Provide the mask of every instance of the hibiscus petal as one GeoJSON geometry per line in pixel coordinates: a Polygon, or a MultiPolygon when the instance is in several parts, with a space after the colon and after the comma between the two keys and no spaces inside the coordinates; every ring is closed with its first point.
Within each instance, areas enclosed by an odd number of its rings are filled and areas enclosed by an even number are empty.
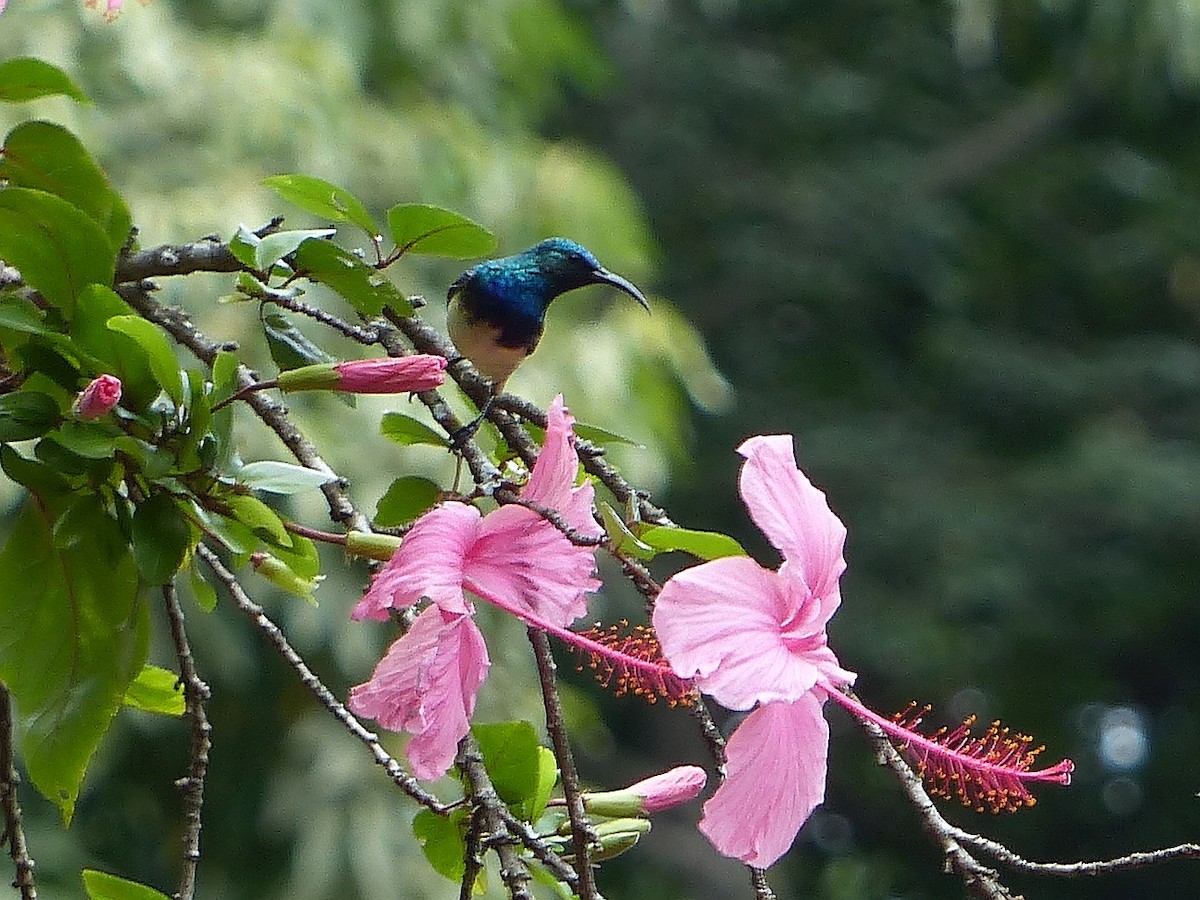
{"type": "Polygon", "coordinates": [[[824,493],[815,487],[796,465],[792,437],[788,435],[752,436],[737,449],[746,459],[740,478],[740,493],[754,522],[788,561],[799,568],[801,576],[815,596],[826,596],[833,590],[846,565],[842,555],[846,534],[845,526],[830,509],[824,493]]]}
{"type": "Polygon", "coordinates": [[[562,394],[556,396],[547,411],[547,426],[544,444],[522,494],[523,499],[557,510],[576,531],[592,536],[598,536],[603,532],[593,516],[594,490],[590,482],[575,486],[579,468],[578,456],[574,447],[573,418],[563,404],[562,394]]]}
{"type": "Polygon", "coordinates": [[[769,867],[789,849],[803,823],[824,798],[829,731],[821,712],[821,700],[810,692],[793,703],[773,703],[758,708],[739,725],[726,746],[728,778],[705,804],[699,828],[722,854],[759,868],[769,867]]]}
{"type": "Polygon", "coordinates": [[[406,751],[415,776],[428,780],[440,778],[451,766],[460,740],[467,734],[478,688],[486,676],[489,660],[481,633],[470,616],[446,612],[432,605],[419,614],[411,629],[391,645],[368,681],[351,689],[348,705],[353,712],[376,720],[383,728],[413,734],[406,751]]]}
{"type": "Polygon", "coordinates": [[[385,620],[389,608],[403,608],[426,596],[447,611],[462,613],[470,611],[462,592],[464,559],[477,537],[480,527],[480,513],[474,506],[451,501],[431,510],[417,520],[397,550],[375,578],[369,589],[352,611],[351,618],[357,620],[366,618],[385,620]]]}
{"type": "Polygon", "coordinates": [[[798,648],[786,643],[781,626],[806,599],[796,593],[804,586],[760,566],[748,557],[726,557],[683,570],[666,582],[657,600],[652,621],[665,657],[680,677],[695,679],[698,687],[730,709],[750,709],[755,703],[797,700],[821,679],[823,665],[827,663],[824,635],[798,648]]]}
{"type": "Polygon", "coordinates": [[[595,548],[575,546],[556,528],[538,514],[524,507],[509,505],[489,513],[481,524],[479,538],[471,549],[464,566],[464,585],[478,595],[518,615],[528,614],[563,627],[587,612],[586,592],[595,592],[601,583],[593,577],[596,571],[595,548]]]}

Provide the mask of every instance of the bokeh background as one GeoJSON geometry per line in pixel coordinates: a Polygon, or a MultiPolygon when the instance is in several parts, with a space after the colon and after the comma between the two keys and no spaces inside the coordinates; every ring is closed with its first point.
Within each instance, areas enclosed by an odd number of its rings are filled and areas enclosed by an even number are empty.
{"type": "MultiPolygon", "coordinates": [[[[1036,859],[1091,859],[1195,839],[1200,821],[1200,613],[1200,4],[1193,0],[402,0],[156,0],[107,24],[79,0],[12,0],[0,20],[0,55],[37,54],[68,69],[96,101],[86,108],[58,99],[0,111],[4,130],[29,114],[66,123],[95,151],[129,201],[145,243],[182,242],[286,213],[295,228],[316,224],[258,185],[267,175],[303,171],[347,186],[377,211],[408,200],[447,204],[493,228],[507,253],[556,232],[576,238],[655,296],[653,316],[595,290],[558,301],[543,348],[509,386],[543,404],[560,389],[581,418],[641,441],[616,457],[684,525],[729,531],[773,565],[736,496],[736,444],[752,433],[794,433],[799,460],[850,528],[842,605],[830,639],[868,702],[885,711],[930,701],[937,721],[1000,718],[1078,764],[1071,789],[1042,789],[1036,808],[998,819],[943,804],[951,818],[1036,859]]],[[[407,829],[408,805],[227,606],[189,616],[202,674],[212,683],[215,743],[206,798],[201,893],[208,898],[451,898],[457,888],[431,874],[407,829]]],[[[187,738],[178,724],[125,711],[91,773],[70,831],[30,792],[24,798],[44,897],[81,897],[78,869],[89,865],[172,889],[180,816],[171,781],[183,773],[187,738]]],[[[828,799],[770,877],[780,896],[837,900],[963,896],[851,722],[834,709],[828,799]]],[[[581,676],[565,687],[582,769],[592,783],[613,786],[678,761],[706,761],[688,715],[611,699],[581,676]]],[[[635,852],[602,868],[608,896],[699,900],[750,895],[744,869],[714,855],[695,832],[698,803],[661,819],[635,852]]],[[[250,585],[335,690],[363,680],[388,635],[345,619],[366,577],[334,557],[316,610],[250,585]]],[[[401,451],[374,435],[376,407],[304,398],[293,406],[367,509],[391,477],[419,469],[447,477],[449,464],[427,447],[401,451]]],[[[496,666],[479,700],[482,718],[539,717],[521,626],[483,613],[496,666]]],[[[1078,882],[1011,877],[1029,898],[1187,897],[1200,893],[1200,863],[1078,882]]],[[[251,310],[215,303],[232,281],[211,275],[164,284],[163,294],[267,366],[251,310]]],[[[403,262],[393,275],[405,290],[439,298],[461,265],[403,262]]],[[[612,578],[596,609],[603,618],[638,614],[638,600],[612,578]]],[[[281,458],[281,449],[250,429],[246,458],[281,458]]],[[[317,526],[323,509],[312,501],[291,512],[317,526]]]]}

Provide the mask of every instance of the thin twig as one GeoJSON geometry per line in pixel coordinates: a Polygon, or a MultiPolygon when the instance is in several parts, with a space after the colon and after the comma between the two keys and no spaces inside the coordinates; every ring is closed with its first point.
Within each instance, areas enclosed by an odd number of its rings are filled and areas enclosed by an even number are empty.
{"type": "Polygon", "coordinates": [[[459,900],[471,900],[475,891],[476,882],[484,865],[482,854],[482,842],[484,834],[485,818],[481,805],[476,805],[471,812],[469,825],[464,840],[464,872],[460,884],[459,900]]]}
{"type": "Polygon", "coordinates": [[[324,310],[314,304],[310,304],[293,297],[273,296],[269,302],[310,318],[340,333],[361,344],[372,345],[379,341],[378,330],[358,326],[324,310]]]}
{"type": "Polygon", "coordinates": [[[571,826],[576,870],[579,877],[577,893],[581,900],[598,900],[599,896],[590,855],[596,836],[584,809],[582,791],[565,727],[556,681],[556,667],[546,632],[530,627],[526,630],[533,648],[538,671],[546,717],[547,730],[553,745],[571,826]]]}
{"type": "Polygon", "coordinates": [[[749,867],[752,887],[758,900],[776,900],[776,896],[766,879],[766,874],[764,870],[756,868],[749,867]]]}
{"type": "Polygon", "coordinates": [[[217,578],[226,588],[238,609],[246,615],[288,665],[296,672],[302,683],[346,730],[367,747],[375,759],[397,786],[416,801],[439,815],[446,815],[451,808],[423,789],[415,778],[406,772],[400,764],[382,747],[377,736],[365,728],[359,721],[332,693],[311,670],[283,634],[279,628],[245,592],[234,574],[227,569],[216,554],[204,545],[198,545],[196,552],[212,570],[217,578]]]}
{"type": "Polygon", "coordinates": [[[496,791],[487,773],[479,747],[472,736],[468,735],[461,743],[457,763],[467,780],[470,794],[483,819],[488,833],[483,842],[497,853],[500,863],[500,876],[508,889],[512,900],[534,900],[529,888],[531,876],[525,863],[515,849],[520,840],[508,831],[500,811],[506,808],[496,791]]]}
{"type": "Polygon", "coordinates": [[[1097,861],[1082,861],[1071,863],[1046,863],[1027,860],[999,843],[951,825],[950,830],[956,839],[994,858],[1001,864],[1024,872],[1067,877],[1089,877],[1142,868],[1179,859],[1200,859],[1200,844],[1188,843],[1151,851],[1140,851],[1113,859],[1097,861]]]}
{"type": "Polygon", "coordinates": [[[997,873],[974,858],[957,839],[954,827],[944,819],[924,789],[920,779],[907,763],[879,726],[869,721],[855,717],[855,721],[867,734],[881,763],[893,771],[921,820],[922,828],[942,850],[948,869],[961,877],[969,893],[984,900],[1018,900],[1000,880],[997,873]]]}
{"type": "Polygon", "coordinates": [[[22,813],[17,794],[19,779],[15,766],[11,698],[6,685],[0,681],[0,804],[3,808],[4,822],[4,831],[0,841],[7,840],[13,862],[15,875],[13,885],[19,890],[22,900],[35,900],[38,896],[34,874],[36,865],[29,854],[22,822],[22,813]]]}
{"type": "Polygon", "coordinates": [[[169,583],[163,586],[163,596],[167,610],[171,634],[180,668],[179,679],[183,687],[185,703],[185,719],[189,722],[191,733],[190,762],[187,776],[176,781],[175,786],[183,793],[185,826],[183,838],[183,860],[179,889],[176,896],[179,900],[192,900],[195,894],[197,868],[200,858],[201,815],[205,781],[211,745],[210,735],[211,729],[204,706],[211,695],[208,686],[198,675],[185,629],[184,617],[174,586],[169,583]]]}

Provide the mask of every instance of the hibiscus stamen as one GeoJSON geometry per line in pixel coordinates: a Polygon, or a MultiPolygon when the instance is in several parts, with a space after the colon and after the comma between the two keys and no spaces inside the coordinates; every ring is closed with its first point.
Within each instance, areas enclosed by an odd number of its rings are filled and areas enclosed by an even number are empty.
{"type": "Polygon", "coordinates": [[[606,628],[598,624],[582,632],[567,632],[573,636],[570,640],[563,634],[558,634],[582,660],[577,667],[578,672],[586,667],[592,670],[598,683],[619,697],[628,694],[641,697],[653,705],[661,696],[671,706],[690,706],[696,698],[695,687],[674,673],[664,660],[658,639],[651,628],[644,625],[630,626],[627,619],[606,628]]]}
{"type": "Polygon", "coordinates": [[[1046,769],[1034,770],[1032,766],[1046,747],[1034,744],[1031,736],[1010,730],[994,720],[983,734],[975,736],[970,732],[977,719],[971,715],[955,728],[941,727],[929,735],[918,730],[931,707],[913,703],[889,719],[874,713],[855,699],[836,691],[830,691],[829,696],[853,714],[876,724],[888,735],[911,764],[933,794],[956,799],[978,812],[1013,812],[1036,803],[1028,788],[1028,783],[1041,782],[1069,785],[1074,763],[1067,758],[1046,769]]]}

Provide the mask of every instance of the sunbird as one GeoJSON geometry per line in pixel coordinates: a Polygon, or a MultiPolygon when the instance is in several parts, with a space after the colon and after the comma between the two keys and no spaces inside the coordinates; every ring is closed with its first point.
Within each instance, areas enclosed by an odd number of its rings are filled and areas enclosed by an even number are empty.
{"type": "Polygon", "coordinates": [[[543,333],[546,312],[552,301],[563,293],[592,284],[609,284],[628,294],[648,311],[650,306],[641,291],[628,280],[604,268],[592,253],[573,241],[554,236],[512,256],[482,262],[463,272],[450,286],[447,293],[449,335],[459,351],[472,361],[478,371],[492,381],[494,393],[499,393],[507,380],[525,358],[535,350],[543,333]]]}

